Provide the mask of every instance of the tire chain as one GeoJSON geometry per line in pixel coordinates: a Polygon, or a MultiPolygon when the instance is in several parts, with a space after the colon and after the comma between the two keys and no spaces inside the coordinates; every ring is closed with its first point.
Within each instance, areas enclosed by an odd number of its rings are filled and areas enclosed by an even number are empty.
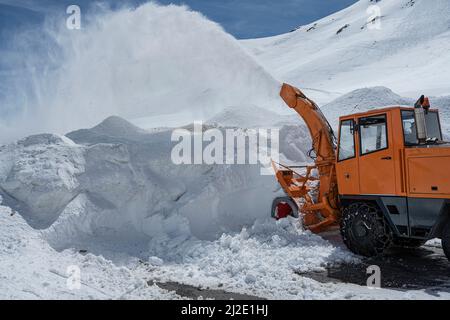
{"type": "Polygon", "coordinates": [[[344,242],[350,250],[357,254],[368,256],[380,255],[392,244],[393,236],[391,231],[384,218],[376,207],[368,203],[355,203],[345,208],[343,212],[343,218],[341,224],[341,234],[344,242]],[[377,228],[369,233],[372,248],[362,247],[356,243],[348,233],[352,228],[353,223],[356,217],[366,222],[372,228],[377,228]]]}

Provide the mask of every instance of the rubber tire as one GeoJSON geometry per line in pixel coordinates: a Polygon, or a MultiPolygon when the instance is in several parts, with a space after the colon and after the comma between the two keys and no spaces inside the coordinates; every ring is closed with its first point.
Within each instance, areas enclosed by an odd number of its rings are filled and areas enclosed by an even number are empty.
{"type": "Polygon", "coordinates": [[[442,232],[442,247],[445,254],[449,261],[450,261],[450,221],[448,221],[444,228],[442,232]]]}
{"type": "Polygon", "coordinates": [[[353,253],[364,256],[369,257],[380,255],[392,244],[393,236],[392,232],[390,228],[379,209],[375,204],[363,202],[357,202],[351,204],[343,209],[343,213],[340,228],[343,241],[345,244],[353,253]]]}
{"type": "Polygon", "coordinates": [[[395,246],[406,248],[418,248],[424,245],[426,242],[425,240],[415,239],[402,238],[398,238],[393,240],[395,241],[393,242],[395,246]]]}

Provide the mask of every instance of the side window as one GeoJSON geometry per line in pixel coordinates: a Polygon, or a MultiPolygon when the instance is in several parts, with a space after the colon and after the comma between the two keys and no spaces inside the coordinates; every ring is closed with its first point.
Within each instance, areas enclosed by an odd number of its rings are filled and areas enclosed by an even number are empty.
{"type": "MultiPolygon", "coordinates": [[[[404,136],[405,145],[408,146],[415,145],[419,143],[417,138],[415,118],[414,111],[410,110],[401,110],[402,119],[404,136]]],[[[427,138],[435,138],[442,142],[442,134],[440,124],[439,116],[438,112],[434,111],[430,111],[425,115],[427,134],[427,138]]]]}
{"type": "Polygon", "coordinates": [[[341,122],[340,129],[339,149],[338,154],[338,160],[340,161],[348,159],[355,157],[355,153],[354,132],[354,124],[353,120],[346,120],[341,122]]]}
{"type": "Polygon", "coordinates": [[[402,123],[404,135],[405,145],[414,145],[418,143],[416,130],[416,126],[414,114],[414,111],[403,111],[401,112],[402,118],[402,123]]]}
{"type": "Polygon", "coordinates": [[[387,119],[385,113],[384,115],[374,116],[359,119],[360,136],[361,148],[361,155],[370,153],[385,149],[388,147],[387,134],[387,119]]]}

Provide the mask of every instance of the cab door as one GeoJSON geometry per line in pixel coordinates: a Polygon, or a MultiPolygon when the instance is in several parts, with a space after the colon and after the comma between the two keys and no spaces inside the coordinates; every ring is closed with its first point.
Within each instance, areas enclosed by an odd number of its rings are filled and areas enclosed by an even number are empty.
{"type": "Polygon", "coordinates": [[[377,115],[362,117],[358,119],[359,155],[359,185],[361,194],[380,195],[395,195],[396,190],[395,185],[395,176],[394,153],[391,134],[391,123],[390,112],[377,115]]]}
{"type": "Polygon", "coordinates": [[[359,179],[358,162],[356,144],[356,133],[355,129],[356,127],[354,119],[348,119],[346,120],[341,120],[339,130],[339,145],[337,157],[336,173],[338,182],[339,195],[359,195],[359,179]]]}

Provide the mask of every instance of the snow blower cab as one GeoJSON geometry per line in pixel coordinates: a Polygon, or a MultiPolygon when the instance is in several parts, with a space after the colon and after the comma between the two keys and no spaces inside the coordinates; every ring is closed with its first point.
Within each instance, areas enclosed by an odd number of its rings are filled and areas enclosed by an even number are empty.
{"type": "Polygon", "coordinates": [[[334,227],[339,227],[345,244],[355,253],[367,256],[377,255],[393,244],[404,246],[419,246],[429,239],[441,237],[446,255],[450,258],[450,169],[450,145],[443,140],[438,110],[430,108],[429,100],[423,95],[413,107],[391,107],[340,117],[337,144],[328,123],[318,107],[299,90],[284,84],[281,95],[287,104],[301,115],[310,130],[316,156],[315,164],[307,167],[300,174],[296,168],[274,164],[277,179],[288,197],[274,199],[272,214],[276,219],[289,215],[303,217],[303,225],[314,232],[322,232],[334,227]]]}

